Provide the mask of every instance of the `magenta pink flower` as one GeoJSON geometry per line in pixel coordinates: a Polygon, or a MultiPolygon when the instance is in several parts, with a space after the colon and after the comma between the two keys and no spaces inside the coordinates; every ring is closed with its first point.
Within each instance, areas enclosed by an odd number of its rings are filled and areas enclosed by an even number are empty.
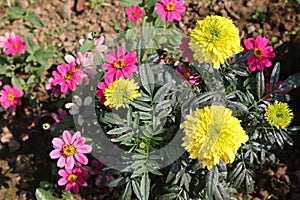
{"type": "Polygon", "coordinates": [[[21,54],[23,50],[26,50],[26,45],[24,43],[23,39],[18,35],[14,36],[16,37],[9,37],[8,36],[7,41],[4,45],[5,53],[6,55],[10,55],[21,54]]]}
{"type": "Polygon", "coordinates": [[[137,66],[135,65],[136,61],[136,55],[134,51],[132,51],[126,54],[125,55],[126,51],[124,47],[118,47],[117,56],[115,51],[113,51],[109,54],[105,55],[105,60],[110,64],[104,64],[102,65],[102,69],[107,70],[109,70],[108,71],[105,76],[105,80],[108,84],[119,78],[122,77],[132,78],[133,76],[133,72],[137,72],[137,66]]]}
{"type": "Polygon", "coordinates": [[[0,102],[2,106],[6,109],[10,107],[14,110],[16,109],[17,105],[21,105],[21,101],[20,99],[23,95],[24,94],[23,91],[19,91],[18,87],[16,86],[10,87],[9,85],[5,85],[4,88],[4,90],[0,90],[0,102]]]}
{"type": "MultiPolygon", "coordinates": [[[[92,175],[99,175],[104,167],[106,166],[101,162],[97,160],[93,160],[91,161],[92,163],[95,167],[96,168],[91,169],[90,172],[92,175]]],[[[107,174],[105,178],[105,185],[107,186],[111,181],[115,179],[113,173],[109,173],[111,174],[107,174]]],[[[102,181],[102,178],[98,176],[95,180],[96,184],[100,186],[102,181]]]]}
{"type": "Polygon", "coordinates": [[[14,32],[8,33],[7,31],[4,36],[0,36],[0,48],[3,48],[7,42],[9,37],[15,38],[15,33],[14,32]]]}
{"type": "Polygon", "coordinates": [[[187,58],[188,60],[188,62],[193,63],[195,61],[193,55],[194,54],[192,50],[189,47],[190,38],[183,38],[181,41],[180,49],[183,51],[182,56],[183,58],[187,58]]]}
{"type": "Polygon", "coordinates": [[[64,110],[60,108],[58,110],[58,114],[56,113],[52,113],[51,116],[55,121],[55,123],[51,126],[50,130],[53,131],[55,130],[58,124],[66,115],[67,117],[67,112],[64,110]]]}
{"type": "Polygon", "coordinates": [[[88,174],[88,172],[84,170],[83,171],[80,167],[76,167],[73,169],[60,169],[58,172],[58,173],[61,177],[58,181],[58,185],[62,186],[66,184],[65,189],[66,192],[70,192],[73,187],[73,192],[76,194],[78,194],[79,190],[79,186],[85,187],[88,185],[85,179],[84,179],[88,174]]]}
{"type": "Polygon", "coordinates": [[[179,78],[184,82],[188,81],[190,84],[194,86],[199,84],[200,78],[200,77],[196,75],[196,73],[191,71],[188,67],[186,67],[184,63],[180,63],[178,62],[174,64],[176,67],[176,71],[178,75],[179,73],[179,78]]]}
{"type": "Polygon", "coordinates": [[[76,66],[75,62],[72,62],[68,64],[64,63],[60,65],[58,65],[57,70],[58,71],[53,71],[52,74],[54,77],[53,84],[60,85],[61,87],[60,89],[62,93],[67,93],[68,89],[72,90],[70,91],[75,91],[76,87],[76,83],[80,83],[82,79],[81,77],[82,73],[82,71],[81,69],[77,69],[76,66]]]}
{"type": "Polygon", "coordinates": [[[54,78],[52,78],[52,77],[48,79],[48,84],[45,85],[46,90],[51,90],[51,95],[54,95],[59,96],[61,93],[60,86],[56,84],[53,84],[54,78]]]}
{"type": "Polygon", "coordinates": [[[158,15],[162,15],[162,21],[173,21],[174,19],[178,21],[182,20],[181,19],[181,17],[180,13],[185,11],[184,2],[184,0],[162,0],[154,5],[158,9],[157,12],[158,15]]]}
{"type": "Polygon", "coordinates": [[[104,93],[103,93],[105,89],[109,86],[109,83],[103,82],[98,82],[97,87],[99,90],[96,90],[96,96],[100,97],[100,104],[104,104],[104,103],[106,100],[104,93]]]}
{"type": "Polygon", "coordinates": [[[85,145],[85,140],[82,136],[81,138],[81,134],[79,131],[75,132],[73,136],[72,135],[69,131],[65,130],[62,135],[63,137],[62,139],[58,138],[54,138],[52,141],[52,145],[53,143],[55,149],[54,150],[50,152],[50,158],[55,159],[59,158],[57,162],[57,166],[62,168],[63,167],[70,169],[72,169],[75,165],[80,166],[81,164],[85,165],[89,162],[87,158],[84,154],[90,153],[92,149],[93,148],[89,145],[85,145]]]}
{"type": "Polygon", "coordinates": [[[245,48],[244,53],[252,49],[253,49],[253,56],[250,57],[247,61],[248,65],[249,63],[249,68],[251,72],[255,71],[257,68],[260,72],[264,70],[264,67],[270,67],[272,64],[270,60],[268,59],[273,58],[276,56],[275,52],[273,52],[273,47],[271,46],[267,46],[268,42],[268,39],[260,36],[259,35],[256,39],[252,38],[246,39],[244,42],[244,44],[245,48]]]}
{"type": "Polygon", "coordinates": [[[136,22],[141,16],[143,12],[140,8],[139,6],[133,6],[133,5],[129,8],[125,8],[125,11],[127,15],[128,20],[130,20],[135,23],[136,23],[136,22]]]}

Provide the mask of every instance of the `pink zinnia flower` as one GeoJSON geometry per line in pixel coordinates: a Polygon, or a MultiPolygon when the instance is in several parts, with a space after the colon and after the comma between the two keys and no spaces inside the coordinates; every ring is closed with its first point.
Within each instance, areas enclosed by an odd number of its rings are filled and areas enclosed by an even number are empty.
{"type": "Polygon", "coordinates": [[[55,84],[59,85],[62,87],[60,89],[62,93],[67,93],[68,89],[72,90],[70,91],[75,91],[76,87],[76,83],[80,83],[82,79],[81,77],[82,73],[81,69],[77,69],[76,66],[75,62],[72,62],[68,64],[64,63],[60,65],[58,65],[57,70],[58,71],[53,71],[52,74],[54,77],[54,79],[52,83],[55,84]]]}
{"type": "Polygon", "coordinates": [[[0,90],[0,102],[2,106],[6,109],[10,107],[14,110],[16,109],[17,105],[21,105],[21,101],[20,99],[23,95],[24,94],[23,91],[19,91],[18,87],[16,86],[10,87],[9,85],[5,85],[4,88],[4,90],[0,90]]]}
{"type": "Polygon", "coordinates": [[[100,104],[104,104],[104,103],[106,100],[104,93],[103,93],[105,89],[109,86],[109,83],[103,82],[98,82],[97,87],[99,90],[96,90],[96,96],[100,97],[100,104]]]}
{"type": "Polygon", "coordinates": [[[50,130],[53,131],[55,130],[58,124],[66,115],[67,117],[67,112],[64,110],[60,108],[58,110],[58,114],[56,113],[52,113],[51,116],[54,120],[56,122],[51,126],[50,130]]]}
{"type": "Polygon", "coordinates": [[[51,141],[55,148],[54,150],[50,152],[50,158],[55,159],[59,158],[57,162],[57,166],[62,168],[63,167],[71,169],[75,166],[74,165],[80,166],[81,164],[85,165],[89,162],[87,158],[84,154],[90,153],[92,149],[93,148],[89,145],[85,145],[85,140],[82,136],[81,138],[81,134],[79,131],[75,132],[73,136],[72,135],[69,131],[65,130],[63,133],[63,139],[57,138],[55,138],[51,141]]]}
{"type": "Polygon", "coordinates": [[[183,58],[187,58],[188,60],[188,62],[193,63],[195,61],[193,55],[194,54],[192,50],[189,47],[190,38],[183,38],[181,41],[180,49],[183,51],[182,56],[183,58]]]}
{"type": "Polygon", "coordinates": [[[101,69],[108,70],[108,71],[105,76],[105,81],[109,83],[121,77],[133,78],[133,72],[137,72],[137,66],[135,65],[136,61],[136,55],[134,51],[132,51],[126,54],[125,55],[126,51],[124,47],[118,47],[117,56],[114,50],[109,54],[105,55],[105,60],[110,63],[108,64],[103,64],[101,69]]]}
{"type": "Polygon", "coordinates": [[[179,73],[179,78],[184,82],[188,81],[191,85],[195,86],[199,84],[200,78],[199,76],[196,76],[196,73],[192,72],[189,68],[184,65],[184,63],[182,64],[178,62],[177,61],[174,65],[176,66],[176,71],[178,75],[179,73]]]}
{"type": "Polygon", "coordinates": [[[96,48],[95,51],[101,55],[101,57],[105,57],[103,56],[105,55],[101,54],[109,48],[105,45],[103,45],[104,39],[104,37],[102,36],[98,37],[100,38],[94,39],[94,44],[96,48]]]}
{"type": "Polygon", "coordinates": [[[51,95],[54,95],[59,96],[61,93],[60,86],[56,84],[53,84],[54,78],[52,77],[48,79],[48,84],[45,85],[46,90],[51,90],[51,95]]]}
{"type": "Polygon", "coordinates": [[[154,5],[158,9],[157,12],[158,15],[162,15],[162,21],[173,21],[174,19],[179,21],[181,20],[181,16],[180,13],[185,11],[184,2],[184,0],[162,0],[154,5]]]}
{"type": "Polygon", "coordinates": [[[130,20],[135,23],[141,16],[141,15],[143,12],[140,8],[139,6],[133,6],[133,5],[129,8],[125,8],[125,11],[127,15],[128,20],[130,20]]]}
{"type": "Polygon", "coordinates": [[[90,78],[94,78],[94,77],[97,72],[94,66],[94,58],[92,53],[91,52],[87,52],[83,54],[81,52],[77,52],[76,55],[76,59],[74,56],[67,54],[65,57],[65,61],[66,59],[67,63],[76,62],[78,66],[78,68],[82,69],[83,72],[81,76],[83,82],[87,84],[89,83],[89,76],[90,78]]]}
{"type": "Polygon", "coordinates": [[[15,33],[14,32],[8,33],[7,31],[4,36],[0,36],[0,48],[3,48],[7,42],[9,40],[7,39],[11,37],[14,38],[15,37],[15,33]]]}
{"type": "Polygon", "coordinates": [[[264,67],[270,67],[272,64],[270,60],[268,59],[273,58],[276,56],[275,52],[273,52],[273,47],[271,46],[267,46],[268,42],[268,39],[260,36],[259,35],[256,39],[252,38],[246,39],[244,42],[245,49],[244,53],[252,49],[253,49],[253,56],[250,57],[247,61],[248,65],[249,63],[249,68],[251,72],[255,71],[257,68],[259,71],[263,71],[264,67]]]}
{"type": "MultiPolygon", "coordinates": [[[[92,175],[99,175],[104,167],[106,166],[101,162],[97,160],[93,160],[91,161],[94,166],[96,167],[92,169],[90,171],[91,176],[92,175]]],[[[105,185],[107,186],[111,181],[115,179],[113,173],[109,173],[111,174],[107,174],[105,178],[105,185]]],[[[98,176],[95,180],[96,185],[100,185],[102,180],[102,178],[98,176]]]]}
{"type": "Polygon", "coordinates": [[[58,173],[62,178],[59,179],[57,184],[61,186],[66,185],[65,190],[66,192],[70,192],[73,187],[73,192],[76,194],[78,194],[79,190],[79,186],[85,187],[88,185],[85,179],[84,179],[88,174],[88,172],[84,170],[83,171],[80,167],[76,167],[73,169],[60,169],[58,172],[58,173]]]}
{"type": "Polygon", "coordinates": [[[7,41],[4,45],[5,53],[6,55],[10,55],[21,54],[23,50],[26,50],[26,45],[24,43],[23,39],[18,35],[14,36],[16,37],[9,37],[8,36],[7,41]]]}

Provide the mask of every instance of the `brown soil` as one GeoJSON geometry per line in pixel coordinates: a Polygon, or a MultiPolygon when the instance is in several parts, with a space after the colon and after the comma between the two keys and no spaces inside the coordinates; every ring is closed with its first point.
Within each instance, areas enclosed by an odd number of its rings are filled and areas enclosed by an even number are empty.
{"type": "MultiPolygon", "coordinates": [[[[276,49],[277,59],[281,61],[282,80],[292,74],[300,71],[299,61],[300,57],[300,4],[293,0],[286,1],[282,0],[240,1],[241,0],[227,1],[186,0],[187,12],[183,13],[183,20],[175,24],[186,34],[194,27],[196,20],[202,19],[206,16],[215,14],[229,17],[233,20],[240,30],[242,40],[252,36],[263,35],[273,41],[273,45],[280,46],[276,49]]],[[[34,199],[34,190],[41,180],[48,180],[55,183],[58,177],[52,177],[48,155],[51,149],[51,143],[52,135],[47,131],[42,130],[41,123],[51,119],[43,114],[54,111],[51,105],[46,102],[41,109],[41,114],[35,109],[26,102],[18,109],[16,118],[1,115],[0,130],[0,187],[0,199],[34,199]]],[[[124,9],[117,0],[104,0],[111,5],[95,10],[84,8],[78,8],[81,12],[76,12],[76,2],[72,0],[54,0],[50,1],[42,0],[23,0],[17,5],[33,12],[42,19],[49,21],[44,27],[35,31],[35,40],[44,44],[52,45],[60,48],[60,58],[66,53],[74,51],[80,38],[86,37],[87,33],[93,31],[100,32],[108,40],[115,37],[116,33],[110,25],[110,20],[114,20],[120,27],[124,29],[126,17],[124,9]]],[[[280,163],[276,166],[257,172],[255,179],[255,192],[249,195],[249,199],[300,199],[300,139],[299,135],[292,136],[295,144],[292,148],[288,146],[278,152],[280,163]]],[[[27,31],[22,20],[17,20],[7,24],[0,20],[0,35],[12,31],[23,36],[27,31]]],[[[300,124],[300,89],[291,91],[292,99],[291,105],[295,115],[294,124],[300,124]]],[[[8,7],[5,0],[0,5],[0,19],[7,18],[6,14],[8,7]]],[[[112,190],[107,189],[101,189],[102,196],[97,196],[96,199],[105,199],[111,194],[112,190]]],[[[84,189],[82,196],[88,198],[101,192],[98,188],[93,195],[84,189]]],[[[240,193],[239,200],[246,194],[240,193]]]]}

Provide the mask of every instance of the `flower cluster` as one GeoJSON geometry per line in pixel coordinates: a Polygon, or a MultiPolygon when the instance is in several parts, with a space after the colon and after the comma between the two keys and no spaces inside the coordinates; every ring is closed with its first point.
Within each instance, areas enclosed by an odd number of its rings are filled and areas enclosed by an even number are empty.
{"type": "Polygon", "coordinates": [[[55,149],[49,154],[52,159],[58,159],[57,166],[64,169],[59,170],[58,174],[63,177],[58,181],[58,185],[66,185],[66,191],[69,192],[73,188],[74,193],[78,193],[79,186],[87,186],[86,182],[83,178],[87,176],[87,172],[81,169],[81,165],[85,165],[88,164],[88,159],[84,154],[90,153],[92,150],[91,146],[85,144],[85,140],[78,131],[72,135],[69,131],[65,130],[62,135],[62,139],[60,138],[53,138],[52,143],[55,149]]]}

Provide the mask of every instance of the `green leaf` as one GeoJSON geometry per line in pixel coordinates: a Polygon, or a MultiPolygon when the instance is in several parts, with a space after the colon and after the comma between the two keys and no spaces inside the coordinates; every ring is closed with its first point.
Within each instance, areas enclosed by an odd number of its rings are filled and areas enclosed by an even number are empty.
{"type": "Polygon", "coordinates": [[[173,84],[170,82],[168,82],[168,83],[159,88],[157,92],[155,94],[153,100],[154,103],[158,103],[163,100],[166,95],[167,95],[171,88],[173,84]]]}
{"type": "Polygon", "coordinates": [[[35,196],[37,199],[38,200],[54,200],[51,194],[45,190],[41,188],[37,188],[35,191],[35,196]]]}
{"type": "Polygon", "coordinates": [[[136,6],[142,3],[142,0],[119,0],[120,3],[125,7],[130,7],[132,5],[136,6]]]}
{"type": "Polygon", "coordinates": [[[32,24],[33,28],[40,28],[44,26],[44,22],[38,17],[34,14],[34,13],[31,12],[27,13],[27,14],[24,19],[32,24]]]}
{"type": "Polygon", "coordinates": [[[118,26],[116,22],[112,20],[110,20],[110,24],[114,30],[118,33],[122,32],[122,29],[118,26]]]}
{"type": "Polygon", "coordinates": [[[131,200],[132,193],[132,189],[131,182],[128,182],[126,185],[126,187],[122,195],[121,200],[131,200]]]}
{"type": "Polygon", "coordinates": [[[119,177],[119,178],[112,180],[108,185],[108,187],[118,187],[124,185],[126,183],[126,179],[123,177],[119,177]]]}
{"type": "Polygon", "coordinates": [[[126,127],[119,127],[121,128],[116,128],[111,130],[106,133],[106,134],[110,135],[119,134],[125,133],[127,131],[131,129],[132,128],[126,127]]]}
{"type": "Polygon", "coordinates": [[[14,85],[19,86],[17,87],[21,90],[25,90],[24,89],[26,85],[25,81],[22,79],[15,76],[13,76],[11,80],[12,85],[14,85]]]}
{"type": "Polygon", "coordinates": [[[139,101],[136,100],[136,101],[129,102],[131,103],[129,104],[136,108],[142,111],[148,112],[153,110],[152,109],[149,104],[139,101]]]}
{"type": "Polygon", "coordinates": [[[153,73],[149,64],[142,64],[139,68],[139,73],[141,81],[141,82],[143,86],[150,96],[152,96],[154,89],[154,77],[153,73]]]}
{"type": "Polygon", "coordinates": [[[265,88],[265,83],[263,71],[259,71],[258,73],[257,71],[256,78],[256,87],[257,95],[259,99],[262,98],[263,94],[264,96],[265,88]]]}
{"type": "Polygon", "coordinates": [[[150,188],[150,179],[148,175],[148,173],[144,173],[142,177],[140,185],[140,189],[142,196],[142,200],[148,200],[149,196],[150,188]]]}
{"type": "Polygon", "coordinates": [[[138,181],[136,179],[132,179],[131,183],[132,183],[133,190],[138,199],[141,200],[142,198],[142,194],[140,190],[138,181]]]}
{"type": "Polygon", "coordinates": [[[9,14],[7,15],[13,19],[19,19],[23,17],[25,14],[26,12],[27,11],[19,7],[10,7],[7,14],[9,14]]]}
{"type": "Polygon", "coordinates": [[[138,40],[136,48],[137,56],[138,63],[141,63],[145,52],[145,48],[146,48],[145,42],[143,38],[139,39],[141,40],[138,40]]]}
{"type": "Polygon", "coordinates": [[[34,52],[34,51],[30,42],[30,40],[33,36],[33,34],[31,33],[27,33],[24,38],[24,43],[26,44],[26,48],[27,52],[30,52],[28,53],[33,54],[34,52]]]}
{"type": "Polygon", "coordinates": [[[274,67],[271,74],[270,79],[270,91],[273,92],[275,88],[278,81],[279,81],[280,69],[280,64],[281,63],[277,62],[274,67]]]}
{"type": "Polygon", "coordinates": [[[83,53],[90,51],[95,47],[94,42],[93,40],[87,39],[86,39],[80,48],[80,52],[83,53]]]}
{"type": "Polygon", "coordinates": [[[219,181],[219,171],[217,167],[218,166],[213,166],[211,170],[207,173],[206,182],[206,187],[208,199],[228,200],[230,199],[229,194],[225,191],[224,187],[219,181]]]}
{"type": "Polygon", "coordinates": [[[290,76],[282,83],[277,91],[280,92],[286,91],[287,90],[291,90],[298,87],[299,85],[300,87],[300,72],[297,73],[290,76]]]}

